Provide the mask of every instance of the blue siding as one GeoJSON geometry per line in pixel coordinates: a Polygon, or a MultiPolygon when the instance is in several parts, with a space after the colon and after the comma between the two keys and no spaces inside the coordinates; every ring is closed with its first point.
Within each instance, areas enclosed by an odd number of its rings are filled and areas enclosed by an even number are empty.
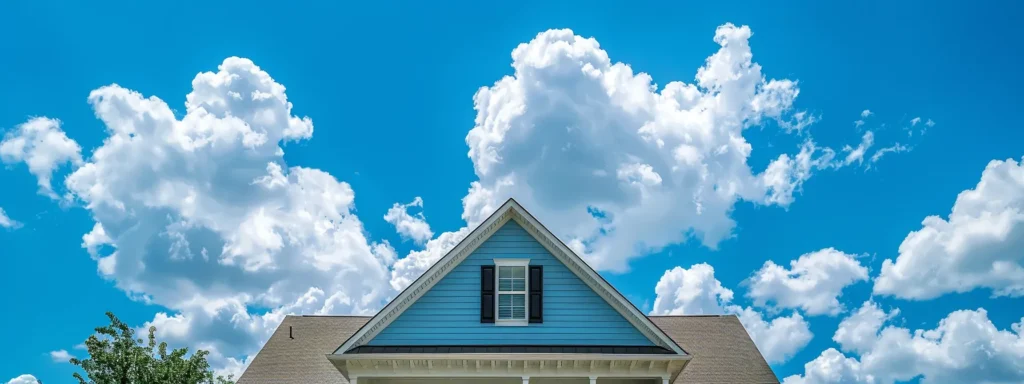
{"type": "Polygon", "coordinates": [[[643,346],[655,345],[640,332],[514,221],[509,221],[467,258],[372,340],[368,345],[613,345],[643,346]],[[530,258],[530,265],[544,265],[544,323],[525,326],[501,326],[480,323],[480,265],[493,265],[494,258],[530,258]]]}

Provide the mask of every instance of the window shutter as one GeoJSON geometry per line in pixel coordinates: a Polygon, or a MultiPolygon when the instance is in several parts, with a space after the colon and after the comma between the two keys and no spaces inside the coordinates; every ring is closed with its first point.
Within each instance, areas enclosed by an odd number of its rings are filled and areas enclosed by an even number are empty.
{"type": "Polygon", "coordinates": [[[495,323],[495,266],[481,266],[481,306],[480,323],[495,323]]]}
{"type": "Polygon", "coordinates": [[[529,323],[543,323],[543,266],[529,266],[529,304],[530,308],[529,313],[529,323]]]}

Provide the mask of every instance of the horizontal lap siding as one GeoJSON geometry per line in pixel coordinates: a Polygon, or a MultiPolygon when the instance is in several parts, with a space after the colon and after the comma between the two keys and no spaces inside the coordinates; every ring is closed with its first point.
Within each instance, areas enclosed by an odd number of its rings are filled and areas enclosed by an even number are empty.
{"type": "Polygon", "coordinates": [[[515,222],[510,221],[371,341],[369,345],[625,345],[631,346],[654,345],[624,318],[515,222]],[[480,265],[493,265],[494,258],[530,258],[530,265],[544,265],[544,323],[525,326],[501,326],[480,323],[480,265]]]}

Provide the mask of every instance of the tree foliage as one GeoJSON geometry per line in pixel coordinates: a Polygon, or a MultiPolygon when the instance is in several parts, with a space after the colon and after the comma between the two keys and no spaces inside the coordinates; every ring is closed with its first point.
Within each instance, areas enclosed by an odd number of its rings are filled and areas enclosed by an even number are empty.
{"type": "Polygon", "coordinates": [[[85,371],[86,378],[79,373],[73,373],[80,384],[233,384],[231,375],[226,378],[214,375],[206,359],[208,351],[198,350],[190,355],[187,348],[169,350],[165,342],[157,343],[155,335],[156,328],[152,326],[148,329],[148,340],[136,339],[135,330],[119,320],[114,314],[106,312],[111,324],[94,329],[96,333],[88,338],[84,343],[90,357],[83,359],[72,358],[70,362],[85,371]]]}

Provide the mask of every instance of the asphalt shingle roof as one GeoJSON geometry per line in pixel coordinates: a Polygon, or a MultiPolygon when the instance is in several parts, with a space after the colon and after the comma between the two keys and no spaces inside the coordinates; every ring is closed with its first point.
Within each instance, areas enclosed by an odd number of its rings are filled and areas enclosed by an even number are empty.
{"type": "MultiPolygon", "coordinates": [[[[325,355],[331,353],[368,321],[371,317],[353,316],[287,316],[239,379],[237,384],[349,384],[325,355]]],[[[754,344],[736,316],[651,316],[650,320],[694,357],[675,383],[712,384],[777,384],[779,381],[754,344]]]]}

